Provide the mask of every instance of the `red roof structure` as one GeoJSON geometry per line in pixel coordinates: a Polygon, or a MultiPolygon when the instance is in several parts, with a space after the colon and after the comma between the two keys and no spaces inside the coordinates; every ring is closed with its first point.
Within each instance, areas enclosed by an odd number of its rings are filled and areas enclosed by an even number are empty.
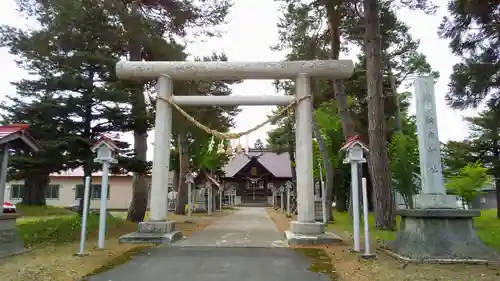
{"type": "Polygon", "coordinates": [[[112,139],[102,134],[101,133],[100,137],[91,148],[92,151],[94,151],[100,146],[103,144],[107,145],[110,149],[114,151],[118,151],[119,149],[119,148],[112,139]]]}
{"type": "Polygon", "coordinates": [[[341,148],[340,150],[343,151],[348,149],[357,143],[358,144],[365,150],[368,151],[368,148],[366,144],[362,141],[360,136],[359,135],[355,135],[355,136],[350,137],[346,142],[341,148]]]}
{"type": "Polygon", "coordinates": [[[31,148],[34,151],[40,151],[40,145],[27,131],[30,125],[26,124],[11,124],[9,125],[0,126],[0,145],[4,145],[8,143],[19,141],[31,148]]]}

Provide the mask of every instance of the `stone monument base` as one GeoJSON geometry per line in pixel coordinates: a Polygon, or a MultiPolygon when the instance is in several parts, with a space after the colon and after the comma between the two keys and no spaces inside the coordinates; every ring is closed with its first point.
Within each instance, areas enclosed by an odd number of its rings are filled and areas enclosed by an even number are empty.
{"type": "Polygon", "coordinates": [[[24,243],[20,238],[16,228],[16,219],[20,216],[17,214],[4,214],[0,216],[0,258],[22,253],[27,251],[24,247],[24,243]]]}
{"type": "Polygon", "coordinates": [[[285,232],[285,237],[286,241],[289,246],[298,245],[320,245],[337,243],[342,241],[341,237],[331,232],[325,232],[324,224],[319,222],[306,223],[302,222],[294,221],[289,224],[290,229],[285,232]]]}
{"type": "Polygon", "coordinates": [[[500,261],[500,255],[485,245],[478,237],[473,226],[473,218],[480,216],[480,211],[474,210],[448,209],[410,209],[406,210],[398,210],[397,214],[401,216],[400,229],[395,240],[388,243],[386,250],[392,255],[405,261],[427,263],[496,263],[500,261]]]}
{"type": "Polygon", "coordinates": [[[414,209],[457,209],[457,196],[452,195],[440,194],[416,194],[413,198],[413,203],[414,209]]]}
{"type": "Polygon", "coordinates": [[[119,238],[119,243],[146,244],[169,244],[174,242],[183,238],[183,234],[179,231],[175,231],[175,223],[172,221],[147,221],[138,223],[138,231],[124,235],[119,238]]]}

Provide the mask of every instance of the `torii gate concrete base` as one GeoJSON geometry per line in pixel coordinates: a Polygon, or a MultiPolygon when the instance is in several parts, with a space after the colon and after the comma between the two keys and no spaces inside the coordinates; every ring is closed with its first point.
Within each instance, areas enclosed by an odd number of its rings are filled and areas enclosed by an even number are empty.
{"type": "Polygon", "coordinates": [[[297,99],[295,114],[296,122],[296,156],[298,212],[297,221],[291,222],[289,230],[284,233],[289,245],[298,244],[319,244],[335,242],[341,239],[336,235],[325,232],[323,223],[315,221],[313,171],[312,128],[312,97],[310,93],[310,77],[322,77],[332,79],[346,79],[354,73],[354,63],[349,60],[314,60],[310,61],[259,62],[163,62],[159,61],[139,62],[118,62],[116,66],[116,75],[121,79],[158,79],[158,97],[156,105],[155,134],[155,143],[152,176],[150,212],[150,220],[139,224],[139,231],[119,238],[122,243],[156,243],[167,244],[181,238],[182,234],[175,230],[173,221],[168,221],[167,198],[168,175],[170,158],[170,145],[172,121],[172,105],[166,101],[171,101],[180,106],[209,106],[270,105],[287,105],[297,99]],[[232,80],[255,79],[295,79],[296,96],[174,96],[173,79],[182,80],[232,80]]]}

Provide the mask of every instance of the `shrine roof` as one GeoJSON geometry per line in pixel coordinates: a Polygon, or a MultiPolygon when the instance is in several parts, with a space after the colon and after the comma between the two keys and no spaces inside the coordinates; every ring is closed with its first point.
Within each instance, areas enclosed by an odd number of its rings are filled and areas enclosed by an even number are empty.
{"type": "Polygon", "coordinates": [[[22,141],[26,145],[30,147],[33,151],[37,151],[40,149],[40,145],[27,131],[30,125],[26,124],[10,124],[8,125],[0,126],[0,144],[4,144],[16,141],[22,141]]]}
{"type": "Polygon", "coordinates": [[[274,177],[283,178],[292,178],[292,173],[290,164],[289,153],[277,153],[269,151],[261,150],[251,150],[247,153],[240,153],[235,155],[226,165],[223,169],[226,178],[230,178],[233,177],[251,161],[252,157],[255,157],[258,162],[265,168],[272,173],[274,177]]]}

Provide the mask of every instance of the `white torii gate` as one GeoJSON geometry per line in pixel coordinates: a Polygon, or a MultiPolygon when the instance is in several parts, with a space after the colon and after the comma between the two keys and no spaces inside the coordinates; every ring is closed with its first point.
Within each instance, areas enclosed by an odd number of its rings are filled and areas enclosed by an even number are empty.
{"type": "MultiPolygon", "coordinates": [[[[134,237],[141,237],[140,233],[149,233],[145,237],[151,237],[151,233],[158,233],[162,242],[171,242],[179,236],[174,233],[173,222],[167,220],[167,192],[170,156],[170,144],[172,125],[172,106],[167,100],[180,106],[228,106],[251,105],[255,106],[272,105],[288,105],[296,100],[296,155],[298,219],[290,224],[290,230],[286,232],[289,243],[302,243],[293,241],[307,239],[314,235],[324,235],[324,224],[315,222],[314,200],[312,133],[312,97],[310,91],[310,77],[323,77],[331,79],[343,79],[348,78],[354,73],[354,63],[349,60],[314,60],[312,61],[253,62],[215,62],[129,61],[118,62],[116,66],[116,74],[118,78],[132,80],[158,79],[158,98],[156,104],[155,141],[152,175],[150,212],[150,220],[139,225],[139,232],[135,233],[134,237]],[[254,79],[295,79],[296,96],[173,96],[173,80],[231,80],[254,79]]],[[[121,242],[130,242],[130,237],[121,242]]]]}

